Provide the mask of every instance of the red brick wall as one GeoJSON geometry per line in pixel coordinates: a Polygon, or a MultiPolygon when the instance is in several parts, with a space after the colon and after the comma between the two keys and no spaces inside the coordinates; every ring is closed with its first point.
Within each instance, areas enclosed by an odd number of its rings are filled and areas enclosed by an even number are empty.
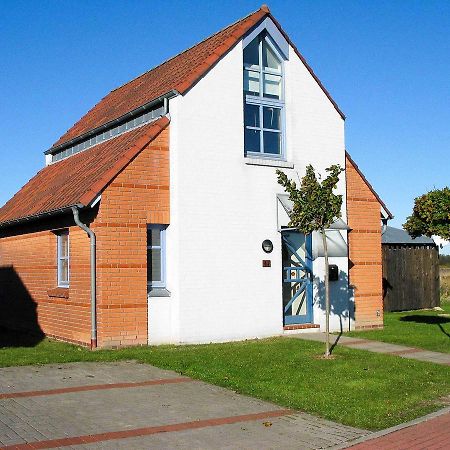
{"type": "Polygon", "coordinates": [[[69,239],[71,264],[69,298],[49,296],[59,294],[52,292],[57,286],[56,262],[57,236],[52,230],[57,230],[63,224],[49,223],[49,229],[39,231],[31,227],[21,230],[25,233],[15,236],[3,237],[0,242],[0,323],[13,328],[30,330],[40,332],[72,342],[86,344],[90,343],[89,292],[89,238],[76,226],[69,227],[69,239]]]}
{"type": "MultiPolygon", "coordinates": [[[[104,346],[147,344],[147,296],[146,223],[169,223],[169,129],[167,128],[122,171],[103,192],[97,215],[91,225],[97,235],[98,345],[104,346]]],[[[69,215],[0,231],[0,323],[15,328],[25,328],[75,343],[90,344],[90,283],[89,238],[81,229],[73,225],[73,217],[69,215]],[[70,288],[64,292],[68,299],[54,291],[57,285],[56,260],[57,237],[54,231],[63,228],[69,228],[70,256],[70,288]]]]}
{"type": "Polygon", "coordinates": [[[118,175],[103,193],[98,214],[93,224],[97,236],[98,302],[98,346],[111,346],[145,344],[148,338],[147,329],[147,290],[146,231],[148,223],[169,224],[169,129],[167,128],[118,175]]]}
{"type": "Polygon", "coordinates": [[[355,308],[356,328],[366,328],[383,326],[382,273],[380,203],[350,160],[346,157],[347,201],[348,225],[352,230],[349,234],[349,248],[350,268],[349,272],[350,282],[355,288],[355,308]]]}

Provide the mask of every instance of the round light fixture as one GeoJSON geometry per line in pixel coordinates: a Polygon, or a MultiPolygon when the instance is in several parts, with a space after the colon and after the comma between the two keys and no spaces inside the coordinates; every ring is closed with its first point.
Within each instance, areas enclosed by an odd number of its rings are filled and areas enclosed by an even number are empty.
{"type": "Polygon", "coordinates": [[[263,251],[267,253],[271,253],[273,250],[273,242],[268,239],[267,239],[262,242],[262,247],[263,251]]]}

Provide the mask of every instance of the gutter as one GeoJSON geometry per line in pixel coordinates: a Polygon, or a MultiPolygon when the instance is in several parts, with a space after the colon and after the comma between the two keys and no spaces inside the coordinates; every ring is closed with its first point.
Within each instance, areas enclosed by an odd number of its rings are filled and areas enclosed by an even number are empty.
{"type": "Polygon", "coordinates": [[[96,236],[94,232],[86,225],[80,221],[79,216],[79,211],[77,206],[72,206],[72,210],[75,223],[84,231],[87,233],[90,239],[90,267],[91,289],[91,349],[95,349],[97,346],[97,326],[96,283],[96,236]]]}
{"type": "Polygon", "coordinates": [[[10,226],[28,222],[47,217],[49,217],[67,212],[71,211],[73,207],[81,208],[85,206],[79,203],[79,204],[69,206],[52,210],[45,212],[32,215],[20,218],[7,221],[0,223],[0,228],[2,228],[10,226]]]}
{"type": "Polygon", "coordinates": [[[175,90],[172,90],[167,93],[158,97],[155,99],[125,114],[102,125],[76,137],[57,146],[52,147],[45,151],[44,155],[52,154],[64,148],[85,140],[89,137],[96,135],[117,124],[132,118],[133,117],[141,114],[147,110],[152,108],[155,104],[162,102],[166,105],[167,100],[177,96],[179,92],[175,90]]]}

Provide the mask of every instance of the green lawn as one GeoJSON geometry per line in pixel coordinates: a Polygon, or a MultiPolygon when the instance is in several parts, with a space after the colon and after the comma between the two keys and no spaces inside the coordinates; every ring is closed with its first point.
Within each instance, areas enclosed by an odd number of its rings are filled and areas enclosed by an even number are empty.
{"type": "Polygon", "coordinates": [[[273,339],[249,341],[235,343],[187,346],[145,347],[93,352],[74,346],[46,339],[32,347],[6,347],[0,350],[0,366],[80,361],[108,361],[131,359],[168,369],[249,395],[274,402],[280,405],[304,411],[346,424],[369,429],[380,429],[404,422],[442,407],[442,398],[450,394],[450,367],[421,362],[340,347],[335,350],[335,360],[322,360],[323,344],[284,338],[273,339]]]}
{"type": "Polygon", "coordinates": [[[356,331],[344,334],[347,336],[353,336],[398,344],[403,344],[408,346],[426,349],[434,351],[450,353],[450,303],[442,303],[442,307],[445,311],[414,311],[394,313],[385,313],[384,318],[384,330],[356,331]],[[448,318],[439,314],[449,314],[448,318]]]}

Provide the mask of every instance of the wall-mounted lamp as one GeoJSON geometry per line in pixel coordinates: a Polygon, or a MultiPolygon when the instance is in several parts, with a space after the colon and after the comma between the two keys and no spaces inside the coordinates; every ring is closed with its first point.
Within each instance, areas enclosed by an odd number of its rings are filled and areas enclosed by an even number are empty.
{"type": "Polygon", "coordinates": [[[263,251],[267,253],[271,253],[273,250],[273,242],[267,239],[262,242],[262,247],[263,251]]]}

